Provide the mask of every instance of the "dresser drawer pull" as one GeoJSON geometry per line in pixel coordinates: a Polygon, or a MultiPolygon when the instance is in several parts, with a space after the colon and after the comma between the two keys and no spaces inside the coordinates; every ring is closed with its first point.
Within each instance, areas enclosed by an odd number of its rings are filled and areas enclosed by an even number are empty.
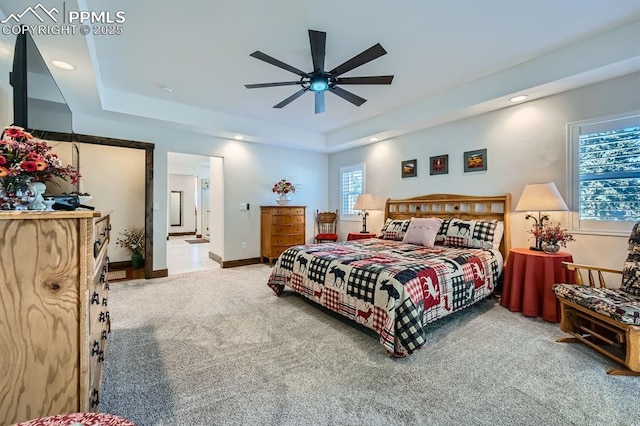
{"type": "Polygon", "coordinates": [[[106,228],[107,231],[111,231],[112,229],[112,227],[110,223],[109,223],[106,228]]]}
{"type": "Polygon", "coordinates": [[[94,304],[99,305],[100,303],[100,298],[98,293],[97,292],[93,292],[92,298],[91,300],[91,304],[94,304]]]}
{"type": "Polygon", "coordinates": [[[97,355],[101,352],[100,349],[99,342],[95,340],[93,342],[93,347],[91,352],[91,356],[93,356],[97,355]]]}
{"type": "Polygon", "coordinates": [[[101,246],[101,242],[102,241],[98,240],[94,242],[93,251],[93,257],[96,258],[98,257],[99,251],[101,246]]]}
{"type": "Polygon", "coordinates": [[[104,266],[103,264],[102,270],[105,274],[109,271],[108,270],[106,263],[104,266]]]}
{"type": "Polygon", "coordinates": [[[107,292],[110,288],[109,283],[107,283],[106,286],[106,287],[107,292]]]}
{"type": "Polygon", "coordinates": [[[99,318],[99,322],[104,322],[106,321],[106,317],[104,312],[100,312],[99,318]]]}
{"type": "Polygon", "coordinates": [[[107,298],[105,297],[103,297],[102,302],[102,306],[107,306],[107,298]]]}
{"type": "Polygon", "coordinates": [[[109,311],[106,311],[106,319],[109,320],[110,320],[110,315],[109,311]]]}
{"type": "Polygon", "coordinates": [[[98,358],[98,362],[104,362],[104,352],[105,351],[101,350],[99,352],[98,358]]]}
{"type": "Polygon", "coordinates": [[[99,280],[101,284],[104,284],[106,280],[106,276],[103,272],[100,276],[99,280]]]}
{"type": "Polygon", "coordinates": [[[107,340],[107,331],[105,330],[103,330],[101,334],[101,340],[107,340]]]}
{"type": "Polygon", "coordinates": [[[94,388],[92,391],[92,395],[90,403],[92,408],[98,406],[99,402],[99,392],[98,390],[94,388]]]}

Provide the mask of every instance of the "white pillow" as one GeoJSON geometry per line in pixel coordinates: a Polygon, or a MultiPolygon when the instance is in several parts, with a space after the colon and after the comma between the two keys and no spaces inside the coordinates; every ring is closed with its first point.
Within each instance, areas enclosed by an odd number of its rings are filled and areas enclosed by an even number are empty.
{"type": "Polygon", "coordinates": [[[407,243],[421,245],[428,247],[433,247],[434,245],[436,236],[442,224],[442,219],[436,218],[412,218],[408,228],[403,238],[402,242],[407,243]]]}

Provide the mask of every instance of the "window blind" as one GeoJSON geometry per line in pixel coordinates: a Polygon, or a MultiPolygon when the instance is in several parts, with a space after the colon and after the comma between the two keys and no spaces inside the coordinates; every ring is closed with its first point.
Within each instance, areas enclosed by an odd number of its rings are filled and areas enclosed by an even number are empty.
{"type": "Polygon", "coordinates": [[[579,195],[579,220],[614,221],[637,221],[640,216],[640,125],[612,130],[579,135],[578,161],[579,195]]]}
{"type": "Polygon", "coordinates": [[[353,209],[358,196],[363,192],[364,172],[363,164],[358,165],[341,168],[341,211],[342,215],[356,215],[357,213],[353,209]]]}

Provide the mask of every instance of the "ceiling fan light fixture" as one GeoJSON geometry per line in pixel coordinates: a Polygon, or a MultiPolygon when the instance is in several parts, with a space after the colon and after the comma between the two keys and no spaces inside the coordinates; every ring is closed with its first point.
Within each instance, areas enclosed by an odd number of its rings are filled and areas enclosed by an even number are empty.
{"type": "Polygon", "coordinates": [[[515,103],[516,102],[520,102],[525,100],[529,97],[526,95],[517,95],[519,96],[515,96],[509,99],[510,101],[515,103]]]}
{"type": "Polygon", "coordinates": [[[325,78],[315,78],[317,79],[312,79],[310,83],[310,89],[315,92],[321,92],[325,91],[329,88],[329,84],[327,79],[325,78]]]}

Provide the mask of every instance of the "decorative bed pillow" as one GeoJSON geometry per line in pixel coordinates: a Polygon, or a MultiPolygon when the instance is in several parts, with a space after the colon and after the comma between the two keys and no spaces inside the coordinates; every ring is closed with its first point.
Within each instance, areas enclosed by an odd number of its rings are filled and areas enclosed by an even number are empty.
{"type": "Polygon", "coordinates": [[[503,222],[495,220],[470,220],[448,219],[443,221],[436,239],[436,243],[454,247],[498,249],[501,241],[504,230],[504,226],[503,222]]]}
{"type": "Polygon", "coordinates": [[[411,219],[401,220],[397,220],[387,219],[381,231],[381,239],[391,240],[402,241],[407,230],[409,226],[411,219]]]}
{"type": "Polygon", "coordinates": [[[434,246],[436,236],[442,223],[442,219],[434,218],[412,218],[402,241],[405,243],[415,244],[430,247],[434,246]]]}
{"type": "Polygon", "coordinates": [[[640,223],[637,223],[633,228],[628,243],[628,255],[622,271],[622,277],[621,290],[633,295],[640,296],[640,223]]]}

